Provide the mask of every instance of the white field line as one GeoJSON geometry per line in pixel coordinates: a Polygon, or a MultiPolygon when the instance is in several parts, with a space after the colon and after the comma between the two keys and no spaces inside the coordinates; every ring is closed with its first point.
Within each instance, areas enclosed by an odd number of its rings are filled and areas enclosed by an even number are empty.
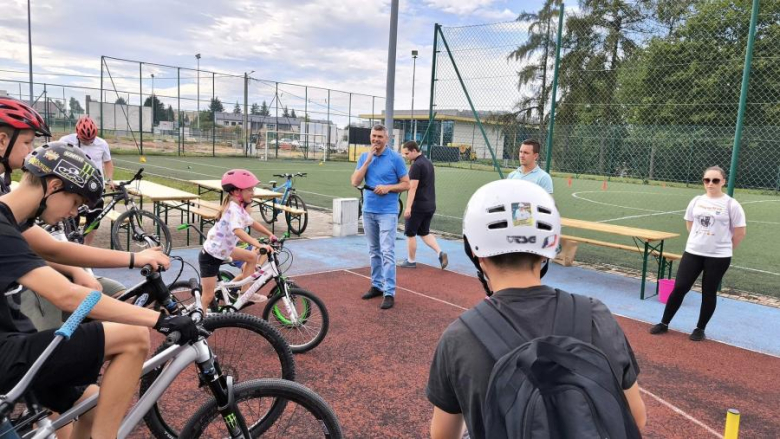
{"type": "MultiPolygon", "coordinates": [[[[468,308],[463,307],[450,302],[445,301],[441,299],[420,293],[412,290],[397,286],[396,288],[400,290],[406,291],[419,296],[430,299],[437,302],[443,303],[464,311],[468,310],[468,308]]],[[[360,274],[350,270],[343,270],[346,272],[366,279],[371,280],[371,277],[360,274]]]]}

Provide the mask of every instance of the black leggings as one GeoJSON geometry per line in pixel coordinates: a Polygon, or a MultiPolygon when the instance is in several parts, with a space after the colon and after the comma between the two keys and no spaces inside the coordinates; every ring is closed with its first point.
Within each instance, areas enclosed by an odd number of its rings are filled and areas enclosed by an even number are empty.
{"type": "Polygon", "coordinates": [[[690,291],[700,273],[704,272],[702,279],[702,304],[697,328],[704,329],[714,313],[717,301],[717,288],[730,265],[731,257],[724,257],[720,258],[700,256],[685,252],[679,265],[674,288],[669,298],[664,311],[662,322],[668,325],[680,307],[686,294],[690,291]]]}

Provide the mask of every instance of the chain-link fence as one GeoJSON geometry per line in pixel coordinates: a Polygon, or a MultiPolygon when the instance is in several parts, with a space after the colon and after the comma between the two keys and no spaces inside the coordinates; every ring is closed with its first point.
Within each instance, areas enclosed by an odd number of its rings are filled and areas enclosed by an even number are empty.
{"type": "MultiPolygon", "coordinates": [[[[745,70],[752,2],[719,0],[708,2],[586,2],[566,12],[559,31],[560,3],[548,2],[540,10],[521,14],[516,22],[452,28],[436,26],[431,113],[436,115],[429,137],[423,142],[436,165],[487,170],[483,172],[462,172],[451,178],[451,171],[437,173],[437,194],[470,193],[484,182],[504,176],[518,166],[518,146],[524,138],[536,138],[542,142],[540,165],[553,173],[556,202],[565,217],[679,233],[681,237],[668,241],[667,250],[683,252],[687,234],[682,216],[690,199],[703,193],[700,184],[704,169],[717,164],[734,175],[737,198],[748,213],[748,236],[723,284],[730,288],[779,295],[776,285],[780,270],[771,249],[778,246],[780,171],[780,44],[780,2],[761,2],[750,68],[745,70]],[[743,117],[740,113],[740,96],[744,75],[750,82],[743,117]],[[554,126],[549,157],[545,148],[549,126],[554,126]],[[556,48],[560,47],[560,63],[556,70],[556,48]],[[734,155],[735,137],[742,132],[734,155]]],[[[612,250],[581,245],[577,259],[632,268],[630,259],[612,250]]],[[[438,229],[457,233],[464,200],[448,203],[434,222],[438,229]]]]}

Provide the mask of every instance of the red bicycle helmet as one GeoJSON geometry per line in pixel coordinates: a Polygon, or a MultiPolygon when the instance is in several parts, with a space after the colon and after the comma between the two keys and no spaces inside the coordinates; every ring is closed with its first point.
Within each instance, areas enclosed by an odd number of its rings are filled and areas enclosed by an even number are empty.
{"type": "Polygon", "coordinates": [[[0,126],[7,126],[14,129],[11,139],[2,157],[0,157],[0,162],[3,166],[4,178],[4,185],[9,187],[10,183],[12,170],[9,163],[9,158],[16,140],[21,130],[32,130],[36,136],[42,136],[51,137],[51,132],[40,114],[24,102],[9,98],[0,98],[0,126]]]}
{"type": "Polygon", "coordinates": [[[221,179],[221,184],[224,191],[229,193],[236,189],[245,189],[254,187],[261,182],[250,171],[243,169],[233,169],[226,172],[221,179]]]}
{"type": "Polygon", "coordinates": [[[82,143],[91,144],[97,136],[98,130],[96,125],[92,118],[88,116],[84,116],[77,121],[76,128],[76,133],[78,138],[82,143]]]}

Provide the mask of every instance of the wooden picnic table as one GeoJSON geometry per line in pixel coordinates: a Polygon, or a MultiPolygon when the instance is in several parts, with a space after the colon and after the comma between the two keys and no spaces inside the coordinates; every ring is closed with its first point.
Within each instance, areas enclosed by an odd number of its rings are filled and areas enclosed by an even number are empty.
{"type": "MultiPolygon", "coordinates": [[[[632,237],[636,246],[635,251],[642,253],[642,272],[640,298],[644,301],[646,283],[648,259],[652,254],[658,261],[658,280],[662,277],[664,262],[663,250],[665,241],[681,236],[677,233],[660,231],[589,221],[567,218],[561,218],[562,226],[566,228],[598,232],[621,236],[632,237]]],[[[606,242],[587,239],[580,239],[581,242],[615,248],[630,249],[626,246],[606,242]]],[[[564,239],[577,238],[563,236],[564,239]]]]}
{"type": "MultiPolygon", "coordinates": [[[[143,202],[144,198],[152,201],[154,214],[160,219],[164,214],[167,227],[167,215],[169,210],[173,209],[180,210],[187,213],[187,218],[190,219],[190,201],[200,199],[199,195],[145,180],[139,180],[127,185],[126,188],[129,193],[140,197],[140,206],[143,210],[143,202]]],[[[188,227],[187,232],[187,243],[189,246],[190,235],[190,231],[188,227]]]]}
{"type": "MultiPolygon", "coordinates": [[[[214,180],[188,180],[192,183],[198,186],[198,195],[211,192],[216,192],[220,194],[220,204],[222,201],[224,196],[224,192],[221,184],[221,180],[216,179],[214,180]]],[[[254,198],[262,201],[275,198],[280,198],[284,195],[282,193],[256,187],[254,190],[254,198]]]]}

